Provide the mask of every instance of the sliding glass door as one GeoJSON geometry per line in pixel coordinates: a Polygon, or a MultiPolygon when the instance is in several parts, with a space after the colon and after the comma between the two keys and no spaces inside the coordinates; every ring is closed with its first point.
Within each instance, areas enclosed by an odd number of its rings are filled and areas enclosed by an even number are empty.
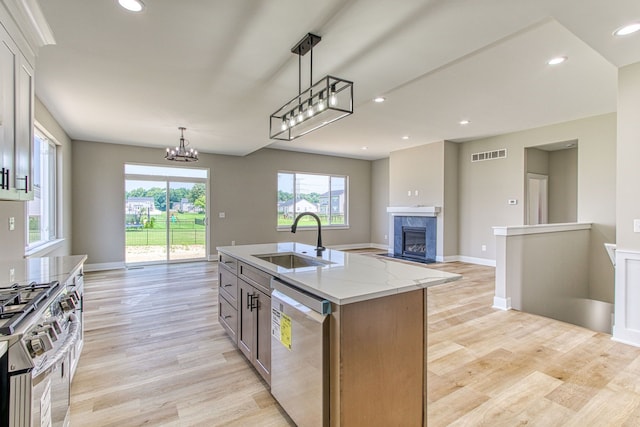
{"type": "Polygon", "coordinates": [[[205,185],[194,182],[168,182],[170,204],[168,228],[169,260],[201,258],[206,257],[206,202],[205,195],[206,189],[205,185]]]}
{"type": "Polygon", "coordinates": [[[127,164],[125,168],[125,260],[126,264],[167,262],[179,260],[193,260],[206,259],[208,251],[207,189],[208,183],[208,169],[176,168],[127,164]]]}

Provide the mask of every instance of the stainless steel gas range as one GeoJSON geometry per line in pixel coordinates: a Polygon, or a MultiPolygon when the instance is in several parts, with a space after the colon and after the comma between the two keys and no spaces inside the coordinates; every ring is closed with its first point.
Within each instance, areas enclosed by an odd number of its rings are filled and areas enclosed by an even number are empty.
{"type": "Polygon", "coordinates": [[[0,287],[0,341],[8,341],[8,350],[0,360],[0,425],[13,427],[46,426],[69,426],[70,383],[75,371],[82,346],[83,336],[82,318],[83,306],[83,277],[80,269],[66,281],[55,280],[45,283],[14,284],[6,287],[0,287]]]}

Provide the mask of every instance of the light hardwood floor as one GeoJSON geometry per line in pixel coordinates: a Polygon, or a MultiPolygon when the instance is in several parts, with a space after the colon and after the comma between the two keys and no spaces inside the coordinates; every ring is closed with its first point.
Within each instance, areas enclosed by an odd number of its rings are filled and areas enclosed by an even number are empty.
{"type": "MultiPolygon", "coordinates": [[[[217,321],[217,264],[204,262],[85,274],[85,346],[72,388],[72,426],[193,426],[290,426],[294,425],[270,395],[260,377],[235,348],[217,321]]],[[[463,274],[463,280],[428,289],[427,412],[429,427],[452,425],[469,426],[581,426],[640,425],[640,349],[611,341],[610,336],[542,317],[514,311],[505,312],[491,309],[495,268],[460,263],[428,264],[429,267],[463,274]]]]}
{"type": "Polygon", "coordinates": [[[141,269],[85,273],[85,345],[71,389],[71,426],[78,426],[222,426],[289,426],[293,425],[272,397],[261,379],[231,342],[217,320],[217,265],[214,261],[146,267],[141,269]]]}

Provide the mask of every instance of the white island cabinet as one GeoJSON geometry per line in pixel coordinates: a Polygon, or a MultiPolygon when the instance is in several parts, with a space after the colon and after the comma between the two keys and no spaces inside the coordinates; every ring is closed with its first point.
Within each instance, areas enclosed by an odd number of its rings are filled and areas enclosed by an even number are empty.
{"type": "MultiPolygon", "coordinates": [[[[220,284],[222,305],[220,321],[239,347],[244,348],[240,332],[242,328],[241,313],[247,301],[243,301],[241,281],[233,282],[233,273],[241,266],[264,277],[276,278],[309,294],[330,302],[327,372],[329,426],[377,425],[398,425],[415,426],[426,425],[426,368],[426,287],[456,280],[461,276],[416,265],[401,263],[387,259],[327,249],[317,256],[314,246],[295,243],[275,243],[252,245],[218,247],[222,272],[220,284]],[[303,265],[293,260],[296,256],[317,265],[303,265]],[[235,294],[230,295],[229,290],[235,290],[235,294]]],[[[251,331],[255,334],[250,341],[259,347],[250,355],[243,351],[266,380],[259,354],[268,343],[264,336],[269,330],[265,319],[258,318],[251,331]]],[[[249,292],[259,291],[259,298],[267,298],[264,287],[249,292]]],[[[274,365],[278,360],[269,360],[274,365]]]]}

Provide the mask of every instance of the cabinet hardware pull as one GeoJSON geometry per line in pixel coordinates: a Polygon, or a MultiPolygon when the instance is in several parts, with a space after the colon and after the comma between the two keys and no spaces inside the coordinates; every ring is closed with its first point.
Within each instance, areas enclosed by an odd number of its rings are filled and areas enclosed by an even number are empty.
{"type": "Polygon", "coordinates": [[[223,316],[224,321],[225,320],[228,319],[232,317],[231,315],[227,315],[223,316]]]}
{"type": "Polygon", "coordinates": [[[28,175],[25,175],[24,178],[17,178],[15,179],[23,181],[25,182],[25,186],[24,191],[26,193],[30,192],[28,190],[28,175]]]}
{"type": "Polygon", "coordinates": [[[0,189],[4,189],[8,190],[10,189],[9,176],[9,169],[7,168],[2,168],[2,179],[0,183],[0,189]]]}
{"type": "Polygon", "coordinates": [[[230,287],[233,285],[231,284],[224,284],[223,287],[230,287]]]}
{"type": "Polygon", "coordinates": [[[251,294],[247,293],[247,309],[250,309],[251,312],[252,302],[253,294],[251,294]]]}

